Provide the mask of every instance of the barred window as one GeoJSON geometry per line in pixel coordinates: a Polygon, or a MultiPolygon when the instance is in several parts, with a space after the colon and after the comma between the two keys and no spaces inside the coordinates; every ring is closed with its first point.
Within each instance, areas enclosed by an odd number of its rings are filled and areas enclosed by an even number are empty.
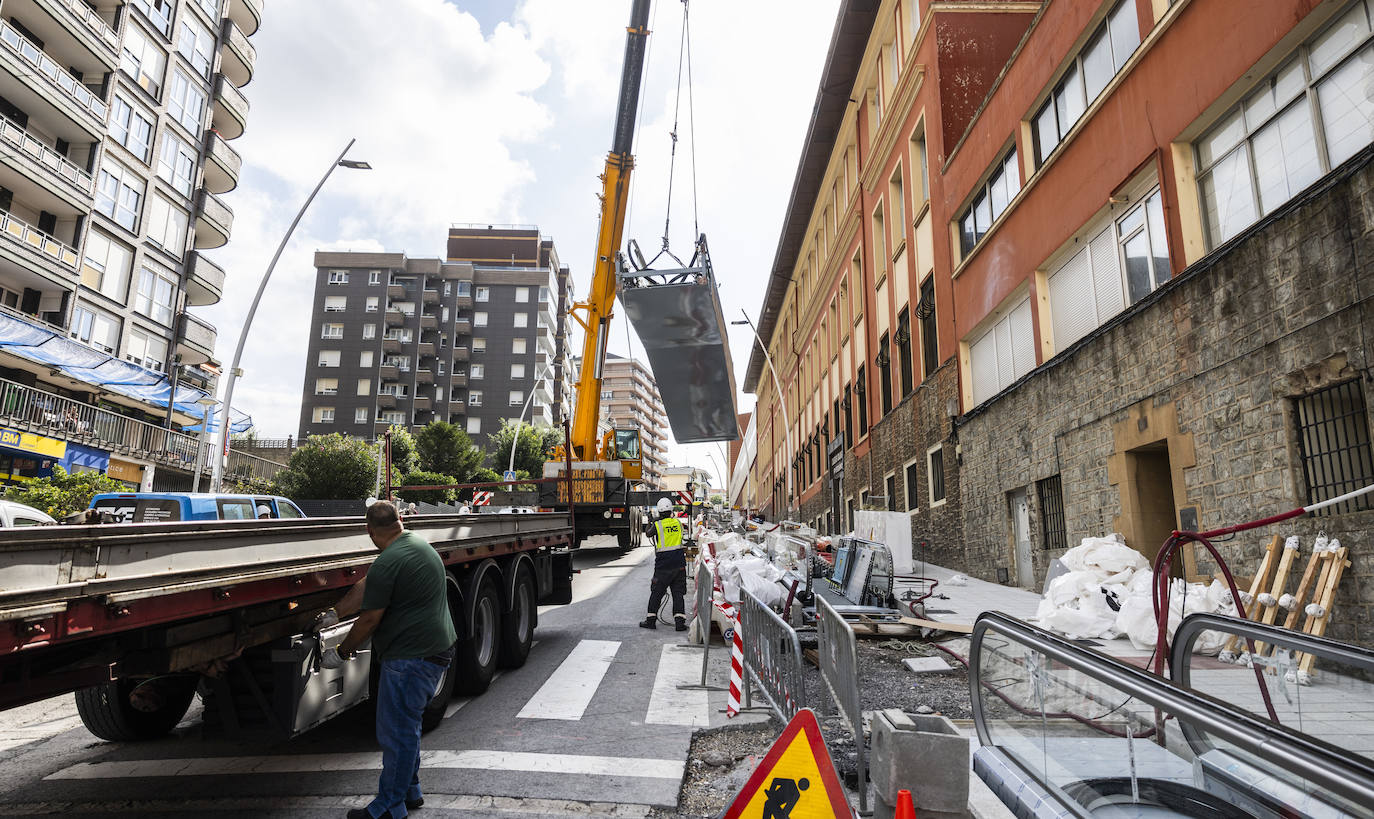
{"type": "Polygon", "coordinates": [[[1067,547],[1066,524],[1063,503],[1061,475],[1056,475],[1037,481],[1036,486],[1040,512],[1042,543],[1045,550],[1063,549],[1067,547]]]}
{"type": "MultiPolygon", "coordinates": [[[[1331,499],[1374,482],[1374,451],[1371,446],[1366,402],[1359,381],[1349,381],[1300,397],[1296,403],[1296,417],[1300,450],[1309,504],[1331,499]]],[[[1372,509],[1374,504],[1369,494],[1319,511],[1318,514],[1327,515],[1372,509]]]]}

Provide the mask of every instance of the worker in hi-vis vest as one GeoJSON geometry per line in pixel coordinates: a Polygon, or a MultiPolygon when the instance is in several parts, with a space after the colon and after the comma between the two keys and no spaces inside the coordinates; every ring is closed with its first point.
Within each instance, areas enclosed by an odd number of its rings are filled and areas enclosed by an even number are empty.
{"type": "Polygon", "coordinates": [[[665,592],[671,591],[676,631],[687,631],[685,610],[686,572],[683,527],[682,522],[673,515],[672,505],[668,499],[661,497],[656,506],[658,518],[653,524],[652,535],[655,541],[655,567],[652,579],[647,618],[639,624],[642,628],[656,629],[657,613],[665,592]]]}

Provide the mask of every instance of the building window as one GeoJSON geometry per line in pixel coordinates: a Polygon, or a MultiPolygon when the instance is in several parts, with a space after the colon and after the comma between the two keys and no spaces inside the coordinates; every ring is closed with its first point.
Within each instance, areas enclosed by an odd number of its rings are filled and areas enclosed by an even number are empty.
{"type": "Polygon", "coordinates": [[[886,510],[890,512],[897,511],[896,484],[896,479],[895,474],[888,474],[885,479],[885,486],[886,498],[885,500],[886,510]]]}
{"type": "Polygon", "coordinates": [[[314,395],[337,395],[338,391],[338,378],[318,378],[315,382],[315,386],[314,395]]]}
{"type": "Polygon", "coordinates": [[[515,290],[515,299],[516,303],[528,303],[530,295],[530,287],[517,287],[515,290]]]}
{"type": "Polygon", "coordinates": [[[345,312],[347,307],[347,296],[326,296],[324,306],[324,312],[345,312]]]}
{"type": "Polygon", "coordinates": [[[898,361],[900,382],[900,394],[904,397],[910,394],[914,388],[913,377],[913,366],[909,311],[908,307],[903,307],[899,315],[894,338],[898,352],[898,361]]]}
{"type": "Polygon", "coordinates": [[[184,196],[190,198],[193,188],[197,151],[169,130],[164,130],[159,152],[158,175],[184,196]]]}
{"type": "Polygon", "coordinates": [[[367,408],[361,407],[355,409],[355,424],[367,424],[369,412],[367,408]]]}
{"type": "Polygon", "coordinates": [[[366,297],[365,306],[365,312],[377,312],[379,308],[379,297],[374,296],[366,297]]]}
{"type": "Polygon", "coordinates": [[[168,104],[168,113],[191,134],[201,134],[203,115],[207,98],[205,93],[196,82],[188,77],[179,69],[174,69],[168,104]]]}
{"type": "Polygon", "coordinates": [[[885,331],[879,339],[878,348],[874,361],[875,365],[879,370],[881,410],[883,417],[892,410],[892,394],[891,361],[889,346],[889,336],[885,331]]]}
{"type": "Polygon", "coordinates": [[[513,313],[513,326],[516,328],[524,328],[528,327],[528,323],[529,315],[526,313],[513,313]]]}
{"type": "Polygon", "coordinates": [[[347,270],[330,270],[328,276],[328,284],[333,285],[341,285],[348,284],[349,280],[349,274],[347,270]]]}
{"type": "Polygon", "coordinates": [[[1141,41],[1134,0],[1120,0],[1099,26],[1033,119],[1034,153],[1037,168],[1051,154],[1086,110],[1122,68],[1141,41]]]}
{"type": "Polygon", "coordinates": [[[525,364],[511,364],[511,379],[523,379],[525,376],[525,364]]]}
{"type": "Polygon", "coordinates": [[[512,353],[516,355],[524,355],[527,351],[527,339],[522,337],[513,339],[512,346],[512,353]]]}
{"type": "Polygon", "coordinates": [[[1036,361],[1032,330],[1031,308],[1029,298],[1023,298],[1019,303],[998,319],[979,337],[969,344],[969,350],[973,403],[977,405],[987,400],[1033,369],[1036,361]]]}
{"type": "Polygon", "coordinates": [[[82,284],[122,303],[126,298],[133,260],[132,250],[92,228],[88,233],[84,251],[84,261],[82,284]]]}
{"type": "Polygon", "coordinates": [[[127,74],[141,87],[155,97],[160,97],[167,58],[166,52],[159,47],[136,25],[125,25],[125,30],[120,65],[121,69],[127,74]]]}
{"type": "Polygon", "coordinates": [[[483,392],[475,390],[470,390],[468,396],[468,405],[474,407],[481,406],[482,404],[483,392]]]}
{"type": "Polygon", "coordinates": [[[550,300],[550,290],[548,287],[540,286],[538,292],[538,299],[540,303],[548,303],[550,300]]]}
{"type": "Polygon", "coordinates": [[[927,277],[920,289],[920,298],[915,311],[920,324],[923,378],[929,378],[938,367],[938,333],[937,328],[934,283],[934,275],[927,277]]]}
{"type": "Polygon", "coordinates": [[[1370,43],[1370,12],[1364,1],[1351,5],[1337,20],[1298,50],[1298,54],[1266,79],[1196,143],[1199,184],[1209,248],[1216,247],[1289,199],[1369,144],[1374,126],[1374,105],[1365,90],[1374,78],[1374,43],[1370,43]]]}
{"type": "Polygon", "coordinates": [[[370,350],[365,350],[360,352],[359,365],[362,368],[372,368],[374,361],[374,352],[370,350]]]}
{"type": "Polygon", "coordinates": [[[128,101],[121,95],[115,94],[111,102],[108,122],[109,134],[143,163],[148,163],[151,157],[151,149],[153,138],[155,117],[145,111],[142,107],[128,101]]]}
{"type": "Polygon", "coordinates": [[[146,183],[135,174],[117,163],[107,160],[101,167],[95,198],[95,209],[130,231],[137,232],[137,225],[146,183]]]}
{"type": "Polygon", "coordinates": [[[373,270],[369,272],[369,280],[368,282],[369,286],[377,286],[381,284],[381,271],[377,270],[373,270]]]}
{"type": "Polygon", "coordinates": [[[474,327],[486,327],[488,322],[488,313],[484,312],[474,312],[473,323],[474,327]]]}
{"type": "Polygon", "coordinates": [[[344,325],[340,323],[327,323],[322,325],[322,338],[327,339],[342,339],[344,336],[344,325]]]}
{"type": "Polygon", "coordinates": [[[844,423],[845,441],[846,448],[852,447],[854,441],[853,430],[852,393],[850,384],[846,384],[844,388],[844,392],[842,403],[844,423]]]}
{"type": "Polygon", "coordinates": [[[912,461],[905,466],[905,485],[906,507],[907,511],[914,512],[919,509],[919,461],[912,461]]]}
{"type": "Polygon", "coordinates": [[[864,437],[868,430],[868,415],[866,393],[866,386],[865,369],[862,365],[857,368],[855,386],[855,401],[860,438],[864,437]]]}
{"type": "Polygon", "coordinates": [[[472,352],[485,352],[486,348],[486,338],[472,338],[472,352]]]}
{"type": "Polygon", "coordinates": [[[480,380],[484,378],[484,365],[479,363],[474,363],[470,365],[469,373],[469,377],[474,380],[480,380]]]}
{"type": "Polygon", "coordinates": [[[168,355],[168,343],[166,339],[147,332],[136,327],[131,329],[127,338],[125,358],[130,361],[146,368],[161,372],[165,370],[165,365],[168,355]]]}
{"type": "Polygon", "coordinates": [[[362,339],[367,340],[374,339],[376,336],[376,324],[364,324],[362,328],[362,339]]]}
{"type": "Polygon", "coordinates": [[[1042,543],[1044,550],[1067,549],[1067,535],[1060,474],[1037,481],[1036,486],[1040,515],[1042,543]]]}
{"type": "Polygon", "coordinates": [[[460,297],[467,297],[471,295],[472,283],[467,280],[461,280],[457,282],[456,295],[460,297]]]}
{"type": "Polygon", "coordinates": [[[333,423],[335,418],[335,409],[331,407],[315,407],[312,413],[312,423],[333,423]]]}
{"type": "Polygon", "coordinates": [[[539,313],[537,316],[536,325],[539,330],[548,329],[549,325],[543,313],[539,313]]]}
{"type": "Polygon", "coordinates": [[[891,245],[894,256],[902,246],[905,240],[905,229],[906,225],[904,185],[901,166],[898,165],[889,181],[889,188],[888,205],[891,210],[890,217],[891,245]]]}
{"type": "Polygon", "coordinates": [[[167,326],[171,326],[173,313],[173,303],[177,287],[176,277],[169,273],[144,266],[140,272],[138,291],[134,307],[136,311],[167,326]]]}
{"type": "Polygon", "coordinates": [[[323,350],[319,352],[318,366],[322,368],[331,368],[340,366],[341,358],[341,352],[336,350],[323,350]]]}
{"type": "Polygon", "coordinates": [[[481,430],[481,419],[478,417],[468,417],[466,423],[466,432],[470,435],[480,434],[481,430]]]}
{"type": "Polygon", "coordinates": [[[131,0],[132,4],[139,9],[150,22],[165,36],[170,38],[173,5],[171,0],[131,0]]]}
{"type": "Polygon", "coordinates": [[[160,193],[155,193],[151,201],[146,227],[148,240],[170,255],[180,259],[185,253],[189,217],[187,212],[177,207],[160,193]]]}
{"type": "Polygon", "coordinates": [[[510,391],[509,396],[509,406],[521,406],[524,402],[524,395],[523,391],[510,391]]]}
{"type": "Polygon", "coordinates": [[[367,396],[371,395],[371,379],[359,379],[357,383],[357,396],[367,396]]]}
{"type": "Polygon", "coordinates": [[[919,199],[915,200],[915,211],[919,212],[921,206],[929,199],[927,146],[924,130],[924,122],[919,129],[912,135],[911,142],[912,162],[914,166],[913,174],[919,174],[919,184],[913,178],[912,186],[914,195],[919,195],[919,199]]]}
{"type": "Polygon", "coordinates": [[[942,445],[936,445],[927,451],[927,469],[929,492],[929,505],[933,507],[946,503],[942,445]]]}
{"type": "Polygon", "coordinates": [[[178,50],[196,70],[206,79],[210,78],[214,62],[214,52],[215,36],[203,25],[192,16],[183,16],[178,39],[178,50]]]}
{"type": "Polygon", "coordinates": [[[1000,162],[995,164],[988,180],[976,193],[971,203],[959,216],[961,254],[967,256],[989,231],[992,225],[1002,214],[1010,202],[1020,191],[1020,175],[1017,166],[1017,153],[1014,145],[1000,162]]]}
{"type": "Polygon", "coordinates": [[[74,310],[69,335],[93,347],[114,355],[120,332],[120,322],[116,317],[89,305],[78,303],[74,310]]]}
{"type": "Polygon", "coordinates": [[[482,286],[476,288],[475,295],[475,302],[488,302],[490,297],[490,288],[482,286]]]}
{"type": "MultiPolygon", "coordinates": [[[[1326,388],[1297,399],[1295,416],[1298,428],[1298,440],[1309,504],[1327,500],[1374,483],[1374,451],[1371,447],[1367,408],[1360,381],[1356,380],[1326,388]]],[[[1320,516],[1374,509],[1374,496],[1365,495],[1319,511],[1320,516]]]]}

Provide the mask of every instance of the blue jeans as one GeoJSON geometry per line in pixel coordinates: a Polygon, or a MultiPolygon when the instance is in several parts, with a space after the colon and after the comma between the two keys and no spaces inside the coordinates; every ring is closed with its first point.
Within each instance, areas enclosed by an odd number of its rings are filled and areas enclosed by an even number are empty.
{"type": "Polygon", "coordinates": [[[402,819],[408,815],[405,801],[423,797],[419,784],[421,721],[424,708],[434,696],[445,669],[422,659],[382,660],[376,712],[376,737],[383,750],[383,769],[379,778],[378,795],[366,808],[374,818],[388,811],[393,819],[402,819]]]}

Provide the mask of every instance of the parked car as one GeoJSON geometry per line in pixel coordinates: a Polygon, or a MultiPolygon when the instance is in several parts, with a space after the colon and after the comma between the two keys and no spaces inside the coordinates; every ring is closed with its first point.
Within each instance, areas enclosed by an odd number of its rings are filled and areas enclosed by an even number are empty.
{"type": "Polygon", "coordinates": [[[197,520],[251,520],[259,518],[298,518],[307,517],[291,500],[279,496],[222,494],[216,493],[133,492],[99,494],[93,497],[90,508],[103,513],[105,517],[119,523],[134,523],[197,520]]]}
{"type": "Polygon", "coordinates": [[[5,528],[46,525],[54,525],[58,522],[45,512],[23,504],[7,500],[0,500],[0,525],[5,528]]]}

